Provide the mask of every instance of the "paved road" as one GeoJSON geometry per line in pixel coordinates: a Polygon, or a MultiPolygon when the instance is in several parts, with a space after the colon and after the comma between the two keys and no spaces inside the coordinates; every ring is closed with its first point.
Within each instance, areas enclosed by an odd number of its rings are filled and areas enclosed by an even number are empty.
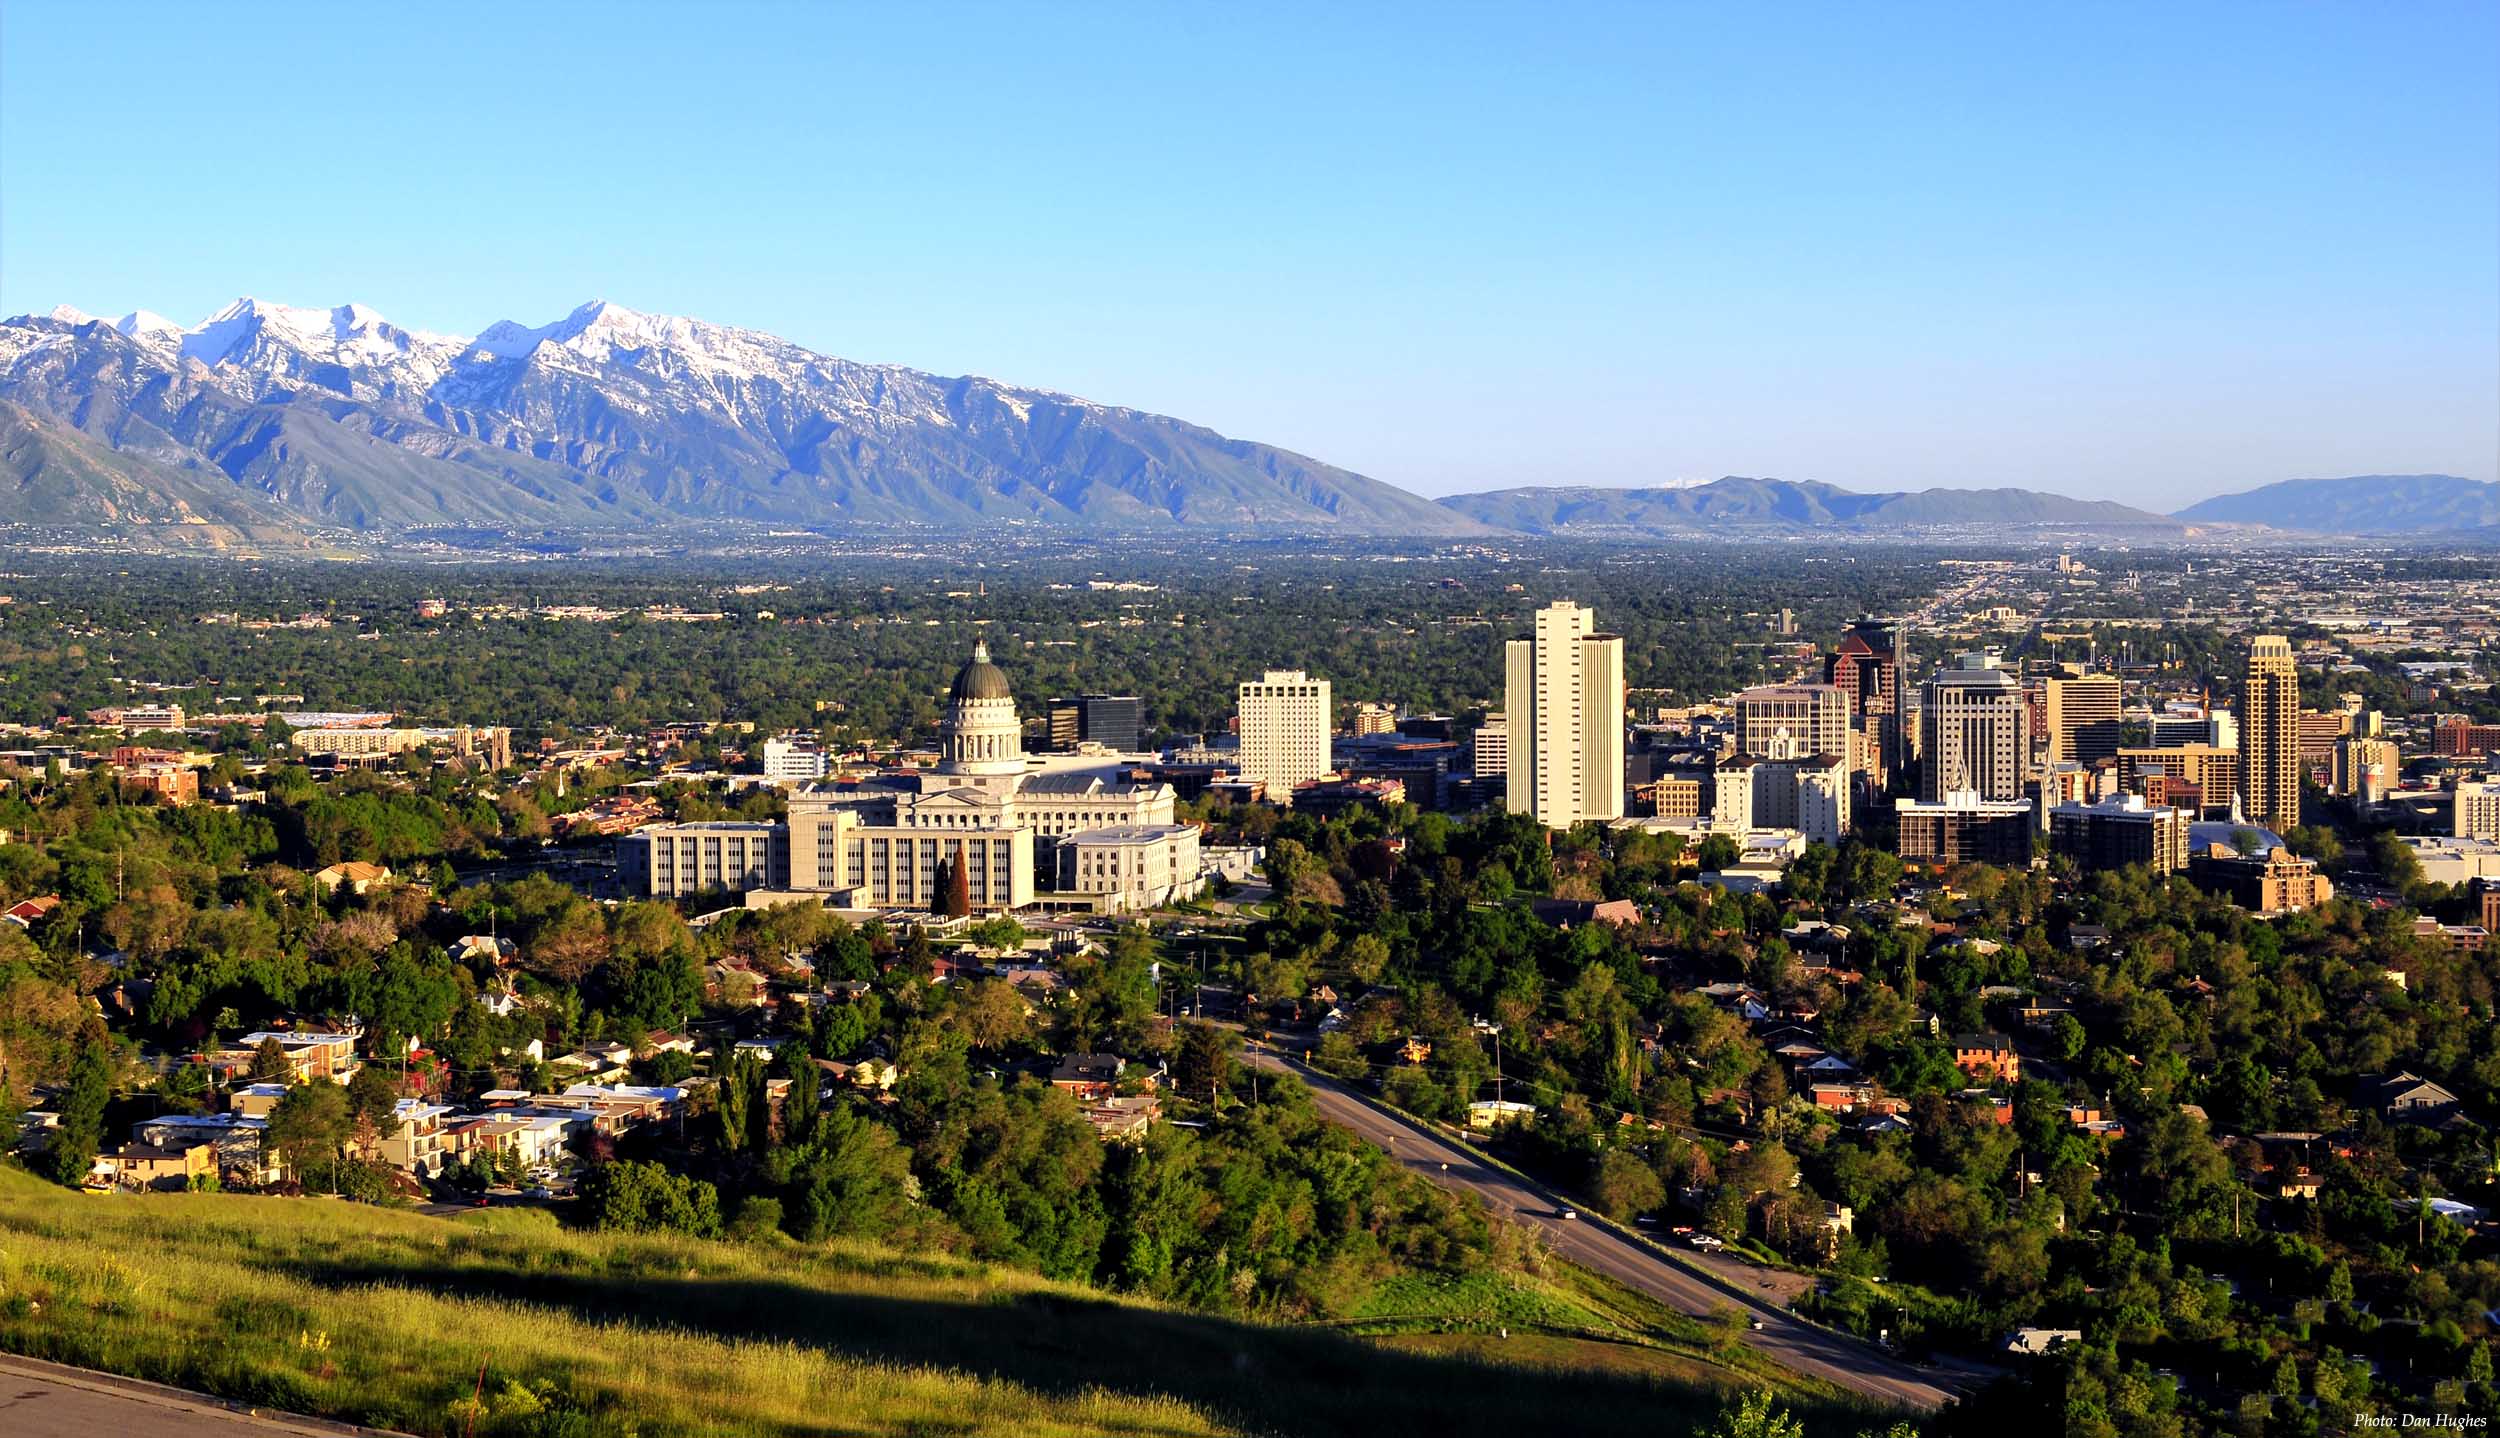
{"type": "Polygon", "coordinates": [[[1271,1070],[1289,1069],[1310,1084],[1321,1112],[1375,1145],[1391,1151],[1402,1165],[1445,1187],[1475,1194],[1494,1214],[1537,1230],[1557,1254],[1698,1317],[1728,1305],[1747,1307],[1762,1326],[1744,1336],[1747,1343],[1794,1371],[1820,1378],[1873,1399],[1931,1412],[1954,1396],[1937,1376],[1902,1363],[1870,1345],[1808,1324],[1775,1305],[1748,1298],[1739,1300],[1667,1257],[1594,1223],[1556,1219],[1553,1203],[1534,1189],[1420,1126],[1377,1108],[1335,1080],[1264,1050],[1246,1050],[1246,1061],[1271,1070]]]}
{"type": "Polygon", "coordinates": [[[323,1438],[384,1432],[282,1414],[231,1408],[221,1400],[180,1390],[8,1355],[0,1355],[0,1432],[15,1438],[89,1438],[102,1433],[118,1438],[182,1438],[202,1434],[212,1438],[265,1438],[273,1435],[319,1435],[323,1438]]]}

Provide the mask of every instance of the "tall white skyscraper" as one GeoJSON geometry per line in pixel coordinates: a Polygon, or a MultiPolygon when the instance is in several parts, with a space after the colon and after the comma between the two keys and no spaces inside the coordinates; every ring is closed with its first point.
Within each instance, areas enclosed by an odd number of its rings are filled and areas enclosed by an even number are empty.
{"type": "Polygon", "coordinates": [[[1330,739],[1333,712],[1330,681],[1310,678],[1302,670],[1266,670],[1260,680],[1240,683],[1238,690],[1240,779],[1265,783],[1271,798],[1288,801],[1293,785],[1325,776],[1332,771],[1330,739]]]}
{"type": "Polygon", "coordinates": [[[1549,828],[1623,817],[1625,782],[1625,692],[1622,636],[1595,632],[1593,611],[1559,600],[1534,614],[1532,638],[1509,641],[1506,647],[1506,711],[1509,739],[1507,806],[1511,812],[1531,814],[1549,828]]]}

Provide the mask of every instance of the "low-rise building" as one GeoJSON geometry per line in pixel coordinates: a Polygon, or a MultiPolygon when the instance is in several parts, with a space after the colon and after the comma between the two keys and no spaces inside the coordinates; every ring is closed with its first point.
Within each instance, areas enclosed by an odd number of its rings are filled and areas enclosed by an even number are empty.
{"type": "Polygon", "coordinates": [[[2189,858],[2188,875],[2192,883],[2225,894],[2234,904],[2255,912],[2270,914],[2304,910],[2327,902],[2334,894],[2333,882],[2318,872],[2315,863],[2278,844],[2253,855],[2243,855],[2224,844],[2209,844],[2189,858]]]}
{"type": "Polygon", "coordinates": [[[1102,911],[1123,912],[1151,908],[1185,899],[1195,893],[1202,881],[1199,830],[1191,824],[1117,826],[1085,830],[1058,839],[1054,845],[1057,887],[1061,892],[1092,896],[1102,911]]]}
{"type": "Polygon", "coordinates": [[[2019,1082],[2021,1061],[2011,1039],[2001,1033],[1960,1034],[1952,1040],[1953,1060],[1956,1066],[1972,1078],[2009,1083],[2019,1082]]]}

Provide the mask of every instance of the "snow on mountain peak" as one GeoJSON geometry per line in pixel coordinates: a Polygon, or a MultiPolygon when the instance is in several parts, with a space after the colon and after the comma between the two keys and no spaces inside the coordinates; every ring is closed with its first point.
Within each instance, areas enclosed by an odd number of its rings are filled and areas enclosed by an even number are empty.
{"type": "Polygon", "coordinates": [[[54,307],[49,313],[48,317],[56,321],[76,325],[92,322],[97,318],[70,305],[62,304],[54,307]]]}
{"type": "Polygon", "coordinates": [[[163,316],[147,310],[135,310],[115,322],[115,328],[124,335],[134,338],[146,338],[170,336],[178,337],[183,333],[182,326],[163,316]]]}

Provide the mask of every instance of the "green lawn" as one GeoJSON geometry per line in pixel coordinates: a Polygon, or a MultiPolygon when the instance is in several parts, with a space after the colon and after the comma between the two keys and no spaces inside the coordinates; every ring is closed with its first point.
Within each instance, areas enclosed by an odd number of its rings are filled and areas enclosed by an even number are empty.
{"type": "MultiPolygon", "coordinates": [[[[1555,1413],[1570,1412],[1572,1432],[1670,1438],[1710,1425],[1728,1385],[1752,1380],[1709,1365],[1655,1325],[1562,1275],[1508,1294],[1470,1279],[1441,1292],[1390,1292],[1390,1300],[1538,1314],[1623,1330],[1623,1343],[1555,1339],[1427,1353],[1324,1331],[1257,1325],[1122,1301],[1008,1270],[859,1246],[754,1245],[563,1231],[541,1213],[497,1210],[447,1220],[326,1200],[183,1194],[87,1196],[0,1167],[0,1348],[336,1418],[432,1434],[527,1435],[1036,1435],[1277,1433],[1446,1438],[1552,1431],[1555,1413]],[[483,1365],[484,1413],[468,1413],[483,1365]]],[[[1818,1432],[1855,1433],[1865,1419],[1789,1387],[1818,1432]]]]}

